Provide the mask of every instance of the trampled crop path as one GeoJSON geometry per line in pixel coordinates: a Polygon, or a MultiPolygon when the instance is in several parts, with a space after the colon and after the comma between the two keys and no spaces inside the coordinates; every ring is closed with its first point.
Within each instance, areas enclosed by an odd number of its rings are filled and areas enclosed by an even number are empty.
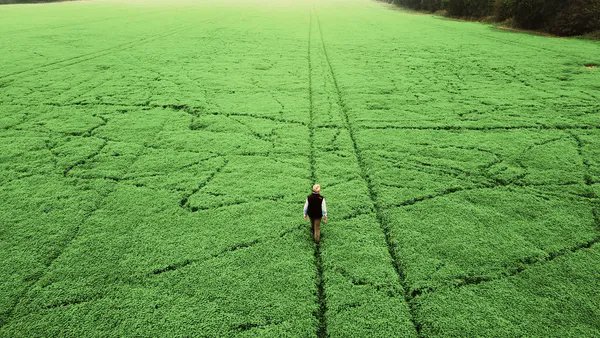
{"type": "Polygon", "coordinates": [[[485,24],[462,22],[409,12],[369,0],[286,1],[101,0],[22,6],[0,6],[0,264],[0,337],[31,336],[178,336],[361,337],[533,336],[583,337],[600,335],[600,69],[600,43],[592,41],[544,37],[503,31],[485,24]],[[330,222],[322,226],[322,244],[315,245],[300,210],[313,182],[320,182],[328,202],[330,222]]]}

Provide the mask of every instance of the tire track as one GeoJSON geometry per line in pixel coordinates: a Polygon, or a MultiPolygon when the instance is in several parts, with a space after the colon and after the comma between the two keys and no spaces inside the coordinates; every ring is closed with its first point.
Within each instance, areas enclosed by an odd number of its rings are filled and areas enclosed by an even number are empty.
{"type": "Polygon", "coordinates": [[[314,145],[314,105],[312,89],[313,88],[312,71],[312,57],[311,53],[312,41],[312,37],[313,15],[311,10],[309,13],[309,22],[308,45],[308,50],[307,54],[308,62],[308,87],[309,109],[309,121],[308,125],[309,133],[309,142],[310,150],[309,154],[310,174],[310,179],[313,184],[316,182],[316,159],[314,153],[315,148],[314,145]]]}
{"type": "MultiPolygon", "coordinates": [[[[459,288],[503,280],[518,275],[531,268],[549,263],[559,258],[571,255],[590,248],[600,243],[600,214],[596,208],[597,197],[591,190],[582,195],[578,195],[570,197],[566,194],[549,194],[557,198],[577,198],[580,202],[583,198],[590,204],[592,224],[598,233],[593,237],[581,242],[536,256],[523,257],[515,261],[512,266],[507,266],[504,271],[493,275],[458,275],[439,286],[429,286],[409,290],[411,301],[425,294],[435,293],[440,289],[459,288]]],[[[452,187],[432,194],[415,197],[393,205],[390,208],[408,207],[423,202],[457,193],[476,190],[517,187],[526,188],[539,186],[544,187],[545,185],[528,184],[512,180],[504,182],[495,181],[491,184],[476,185],[468,187],[452,187]]],[[[592,184],[587,175],[589,171],[589,162],[585,156],[583,150],[585,143],[579,136],[571,131],[567,131],[568,135],[576,144],[582,164],[584,176],[583,182],[567,182],[556,185],[563,186],[579,186],[584,185],[588,187],[592,184]]],[[[533,143],[523,149],[519,154],[518,161],[530,151],[536,147],[545,145],[556,141],[565,140],[568,136],[561,136],[533,143]]],[[[492,179],[487,173],[481,172],[482,177],[492,179]]],[[[543,192],[538,192],[543,196],[543,192]]],[[[477,182],[469,182],[474,184],[477,182]]]]}
{"type": "MultiPolygon", "coordinates": [[[[85,20],[85,22],[79,22],[70,24],[66,24],[47,26],[39,26],[0,32],[0,33],[4,34],[8,34],[21,33],[33,31],[42,30],[46,31],[51,30],[63,28],[71,28],[81,26],[87,26],[91,24],[95,24],[100,22],[111,21],[115,19],[123,19],[127,20],[127,23],[130,24],[133,22],[137,22],[147,20],[147,18],[130,21],[126,19],[128,18],[121,15],[119,16],[113,16],[95,20],[85,20]]],[[[142,14],[146,15],[159,14],[163,11],[157,10],[151,10],[142,14]]]]}
{"type": "Polygon", "coordinates": [[[584,151],[585,143],[582,138],[571,130],[568,131],[569,136],[573,139],[576,144],[578,154],[581,159],[584,171],[583,174],[584,180],[584,184],[589,187],[593,184],[593,178],[590,173],[591,171],[591,164],[585,156],[584,151]]]}
{"type": "Polygon", "coordinates": [[[89,161],[90,161],[100,154],[103,150],[108,144],[108,140],[103,140],[102,144],[98,147],[99,148],[87,156],[67,166],[63,171],[63,177],[69,177],[70,172],[77,167],[81,166],[85,164],[89,161]]]}
{"type": "MultiPolygon", "coordinates": [[[[148,109],[157,108],[170,109],[176,111],[182,111],[195,117],[197,117],[200,113],[208,115],[230,117],[245,117],[285,124],[294,125],[302,127],[308,126],[307,122],[300,120],[294,120],[266,115],[261,115],[251,112],[219,112],[201,111],[201,107],[190,106],[181,104],[144,104],[118,103],[104,103],[82,102],[76,102],[63,104],[57,103],[50,103],[40,104],[40,106],[47,106],[63,108],[66,107],[111,107],[127,109],[148,109]]],[[[7,104],[3,106],[26,107],[28,106],[7,104]]],[[[7,129],[14,128],[14,125],[8,127],[0,129],[7,129]]]]}
{"type": "MultiPolygon", "coordinates": [[[[313,22],[313,11],[309,9],[309,21],[308,44],[307,56],[308,62],[308,87],[309,109],[309,121],[308,125],[309,135],[309,145],[310,149],[309,153],[310,175],[311,184],[315,184],[317,180],[316,173],[316,161],[314,141],[314,110],[312,70],[312,57],[311,50],[312,46],[313,22]]],[[[327,306],[325,290],[324,272],[321,251],[321,242],[314,243],[314,254],[316,270],[316,291],[318,306],[315,316],[318,321],[316,336],[320,338],[328,337],[327,320],[326,316],[327,312],[327,306]]]]}
{"type": "Polygon", "coordinates": [[[600,125],[565,125],[561,124],[559,125],[534,125],[512,126],[470,126],[450,125],[428,126],[396,126],[392,125],[378,126],[361,126],[365,129],[372,130],[384,130],[388,129],[393,130],[422,130],[445,131],[493,131],[497,130],[501,131],[520,130],[591,130],[600,129],[600,125]]]}
{"type": "Polygon", "coordinates": [[[225,157],[222,164],[213,171],[207,178],[202,181],[192,190],[181,198],[179,205],[182,208],[194,212],[198,211],[198,207],[190,207],[189,202],[189,198],[196,193],[209,184],[214,178],[218,174],[226,167],[229,161],[225,157]]]}
{"type": "Polygon", "coordinates": [[[24,33],[34,31],[42,30],[46,31],[58,29],[63,28],[70,28],[103,22],[118,18],[123,18],[120,16],[114,16],[112,17],[104,18],[96,20],[88,20],[84,22],[80,22],[71,24],[67,24],[47,26],[39,26],[13,30],[0,32],[3,34],[15,34],[24,33]]]}
{"type": "MultiPolygon", "coordinates": [[[[75,226],[59,246],[47,259],[43,268],[28,279],[29,284],[25,286],[22,292],[18,294],[5,312],[0,315],[0,330],[13,318],[15,311],[19,304],[25,301],[25,297],[36,283],[40,280],[50,271],[52,266],[64,253],[79,236],[83,225],[97,212],[102,209],[107,198],[115,191],[119,184],[118,181],[111,189],[107,189],[104,194],[101,194],[95,206],[83,216],[82,220],[75,226]]],[[[148,148],[145,144],[142,149],[138,152],[123,175],[126,176],[130,170],[148,148]]],[[[152,140],[157,138],[167,123],[168,119],[166,118],[152,140]]]]}
{"type": "Polygon", "coordinates": [[[222,257],[225,255],[244,249],[249,249],[257,245],[269,243],[275,241],[277,241],[293,232],[301,230],[304,228],[305,224],[300,224],[283,230],[275,235],[267,236],[263,236],[233,244],[225,247],[214,253],[201,257],[188,258],[151,270],[143,276],[138,277],[152,277],[177,270],[185,268],[192,265],[204,263],[210,260],[222,257]]]}
{"type": "MultiPolygon", "coordinates": [[[[443,284],[438,286],[428,286],[412,289],[410,295],[412,301],[424,295],[430,295],[442,290],[457,289],[465,287],[481,285],[493,282],[501,281],[509,278],[518,276],[522,273],[531,269],[531,268],[543,266],[552,262],[557,259],[563,258],[594,247],[600,243],[600,234],[587,240],[552,252],[547,252],[543,255],[532,257],[525,257],[515,261],[515,265],[505,271],[495,275],[457,275],[443,284]]],[[[595,225],[600,233],[600,214],[594,210],[593,214],[595,225]]]]}
{"type": "Polygon", "coordinates": [[[360,148],[357,143],[355,130],[353,125],[350,120],[348,113],[348,107],[343,97],[333,68],[328,54],[319,17],[317,13],[315,13],[322,47],[326,63],[330,72],[335,90],[338,104],[340,106],[343,120],[350,137],[355,157],[360,170],[361,177],[367,186],[369,197],[374,207],[376,214],[376,218],[383,232],[393,268],[396,272],[400,286],[402,289],[404,300],[407,303],[411,322],[417,335],[421,337],[421,325],[416,320],[416,310],[412,304],[406,279],[406,273],[397,253],[393,240],[390,227],[385,220],[382,208],[378,202],[374,185],[370,177],[360,148]]]}
{"type": "Polygon", "coordinates": [[[0,86],[6,86],[11,82],[15,81],[16,79],[10,80],[10,78],[15,76],[40,70],[44,70],[46,72],[63,68],[91,60],[110,54],[114,51],[117,50],[121,51],[129,49],[163,38],[176,34],[190,25],[184,25],[173,29],[166,33],[154,35],[140,39],[119,44],[92,52],[81,54],[76,56],[54,61],[35,67],[11,73],[0,75],[0,80],[9,79],[8,81],[0,82],[0,86]],[[50,67],[57,65],[59,67],[50,67]]]}

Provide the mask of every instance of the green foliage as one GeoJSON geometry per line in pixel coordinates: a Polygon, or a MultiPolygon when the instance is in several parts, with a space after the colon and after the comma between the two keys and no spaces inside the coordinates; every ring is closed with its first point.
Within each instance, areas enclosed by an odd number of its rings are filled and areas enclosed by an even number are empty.
{"type": "Polygon", "coordinates": [[[402,6],[415,9],[430,11],[435,11],[446,7],[445,2],[449,0],[394,0],[393,2],[402,6]]]}
{"type": "Polygon", "coordinates": [[[492,5],[492,1],[488,0],[448,0],[446,7],[450,15],[462,17],[483,17],[489,15],[491,12],[492,5]]]}
{"type": "Polygon", "coordinates": [[[600,248],[596,246],[574,254],[570,257],[558,258],[544,265],[536,266],[518,276],[479,285],[472,285],[455,290],[449,290],[425,296],[420,299],[418,309],[423,316],[429,318],[423,325],[424,336],[433,337],[458,336],[555,336],[567,337],[584,336],[597,336],[600,323],[596,298],[597,277],[600,272],[600,266],[597,262],[600,257],[600,248]]]}
{"type": "MultiPolygon", "coordinates": [[[[600,234],[600,120],[597,101],[600,47],[596,42],[508,33],[483,25],[392,10],[363,0],[337,2],[232,2],[211,1],[166,2],[92,1],[33,6],[3,6],[0,12],[0,44],[4,47],[0,69],[0,328],[0,337],[95,336],[320,337],[551,336],[600,336],[597,283],[600,234]],[[329,211],[329,223],[322,225],[322,242],[315,246],[300,210],[313,181],[321,182],[329,211]]],[[[445,2],[419,1],[420,8],[434,10],[445,2]]]]}
{"type": "Polygon", "coordinates": [[[514,13],[515,3],[519,0],[496,0],[494,3],[493,13],[498,21],[504,21],[514,17],[514,13]]]}
{"type": "Polygon", "coordinates": [[[72,1],[70,0],[0,0],[0,5],[3,4],[19,4],[38,3],[58,2],[60,1],[72,1]]]}
{"type": "Polygon", "coordinates": [[[538,29],[547,26],[558,13],[566,8],[566,4],[565,1],[557,0],[520,0],[515,2],[514,15],[516,23],[525,28],[538,29]]]}
{"type": "Polygon", "coordinates": [[[566,1],[560,0],[445,0],[441,1],[431,0],[396,0],[395,3],[410,8],[429,11],[446,10],[449,15],[459,17],[478,18],[493,17],[499,21],[503,21],[514,18],[514,23],[520,28],[544,30],[554,34],[566,36],[580,35],[600,30],[600,0],[570,0],[566,1]]]}
{"type": "Polygon", "coordinates": [[[547,30],[555,34],[568,36],[573,35],[578,35],[589,32],[600,31],[600,1],[596,0],[574,0],[564,9],[557,13],[555,19],[547,26],[547,30]]]}

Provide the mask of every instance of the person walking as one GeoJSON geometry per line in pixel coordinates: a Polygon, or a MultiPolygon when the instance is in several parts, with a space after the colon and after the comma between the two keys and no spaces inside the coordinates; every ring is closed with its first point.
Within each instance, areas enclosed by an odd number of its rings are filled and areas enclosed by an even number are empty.
{"type": "Polygon", "coordinates": [[[312,194],[308,196],[304,205],[304,219],[306,220],[310,218],[314,239],[316,243],[320,243],[320,225],[322,220],[327,224],[327,211],[325,198],[320,194],[321,188],[319,184],[315,184],[312,188],[312,194]]]}

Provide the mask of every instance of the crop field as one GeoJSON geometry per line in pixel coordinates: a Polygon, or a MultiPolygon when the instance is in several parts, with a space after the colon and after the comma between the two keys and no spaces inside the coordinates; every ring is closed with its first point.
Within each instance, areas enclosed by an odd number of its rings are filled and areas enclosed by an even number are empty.
{"type": "Polygon", "coordinates": [[[102,336],[431,337],[463,336],[512,337],[599,337],[600,331],[600,46],[598,42],[508,32],[486,24],[457,21],[405,11],[371,0],[247,0],[151,1],[100,0],[0,7],[0,337],[102,336]],[[323,224],[320,246],[312,241],[308,223],[302,219],[302,206],[313,182],[321,183],[329,211],[329,224],[323,224]]]}

